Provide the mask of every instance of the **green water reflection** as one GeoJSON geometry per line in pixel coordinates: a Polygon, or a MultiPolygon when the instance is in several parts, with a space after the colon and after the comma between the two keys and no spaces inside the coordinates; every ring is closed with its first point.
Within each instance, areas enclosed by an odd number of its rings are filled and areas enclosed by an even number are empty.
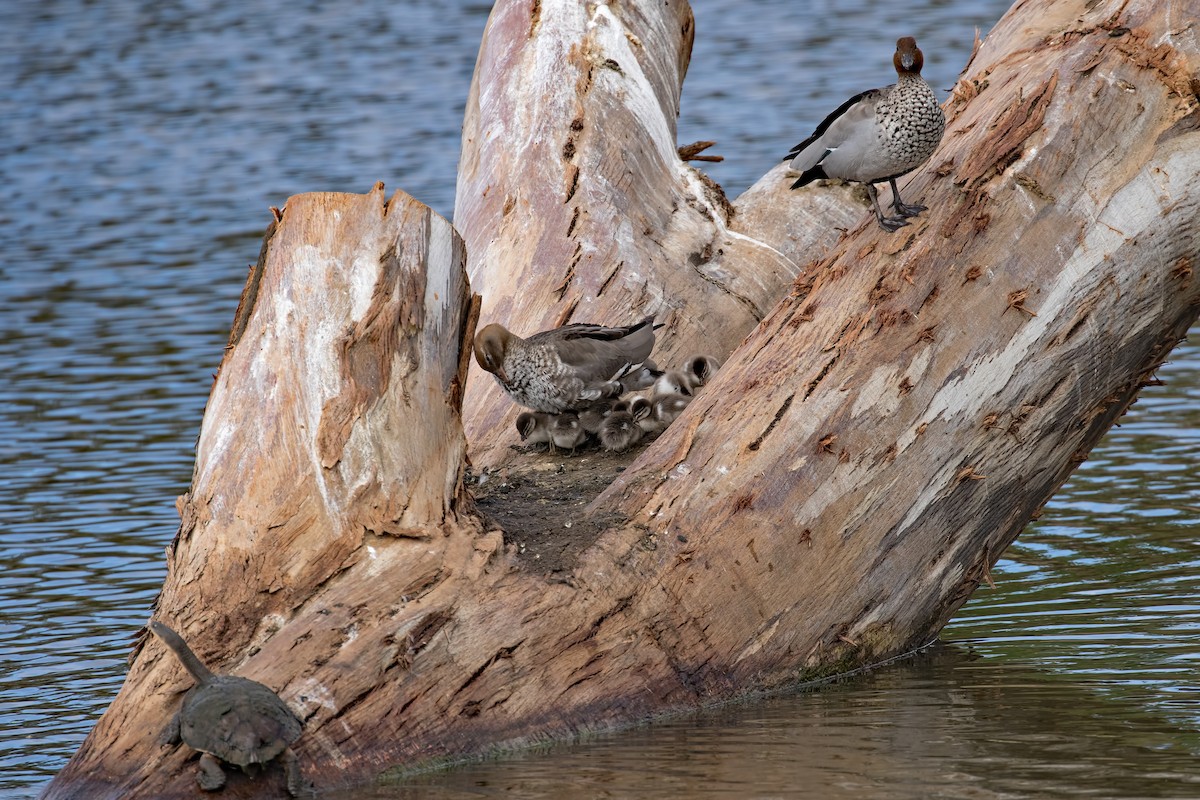
{"type": "Polygon", "coordinates": [[[991,659],[964,645],[940,645],[910,661],[816,691],[695,714],[589,742],[413,778],[400,785],[329,795],[340,800],[493,797],[774,797],[859,798],[1192,797],[1200,790],[1194,736],[1180,736],[1167,717],[1131,698],[1017,659],[991,659]]]}

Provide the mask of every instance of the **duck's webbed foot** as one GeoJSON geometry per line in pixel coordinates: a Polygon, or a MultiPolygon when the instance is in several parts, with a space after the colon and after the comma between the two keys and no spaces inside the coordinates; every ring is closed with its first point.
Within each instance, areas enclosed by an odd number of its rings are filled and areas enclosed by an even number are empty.
{"type": "Polygon", "coordinates": [[[893,199],[892,208],[902,217],[913,217],[926,210],[926,206],[918,204],[905,204],[901,199],[894,179],[890,179],[890,187],[892,191],[893,199]]]}
{"type": "Polygon", "coordinates": [[[886,217],[879,215],[877,219],[880,226],[889,232],[894,232],[900,228],[910,224],[906,218],[902,217],[886,217]]]}
{"type": "Polygon", "coordinates": [[[867,183],[866,185],[878,223],[882,228],[890,232],[893,232],[910,223],[903,216],[899,217],[885,217],[878,201],[878,194],[873,184],[867,183]]]}

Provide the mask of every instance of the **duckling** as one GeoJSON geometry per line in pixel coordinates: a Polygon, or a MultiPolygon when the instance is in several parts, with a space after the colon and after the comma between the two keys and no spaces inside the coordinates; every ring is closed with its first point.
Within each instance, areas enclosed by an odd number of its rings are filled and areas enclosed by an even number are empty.
{"type": "Polygon", "coordinates": [[[614,402],[610,400],[602,400],[594,403],[579,411],[578,415],[581,426],[590,435],[597,436],[605,418],[611,413],[614,402]]]}
{"type": "Polygon", "coordinates": [[[644,436],[644,432],[635,420],[632,413],[628,409],[620,411],[614,410],[605,420],[600,430],[599,436],[602,447],[606,450],[618,452],[624,452],[634,445],[644,436]]]}
{"type": "Polygon", "coordinates": [[[684,370],[668,370],[656,380],[653,386],[653,394],[677,394],[691,397],[693,393],[693,385],[692,380],[684,370]]]}
{"type": "Polygon", "coordinates": [[[697,355],[688,359],[682,370],[691,382],[693,390],[705,386],[715,374],[721,366],[721,362],[712,356],[704,355],[697,355]]]}
{"type": "Polygon", "coordinates": [[[653,413],[656,423],[665,429],[680,415],[690,402],[691,397],[673,393],[654,396],[652,400],[653,413]]]}
{"type": "Polygon", "coordinates": [[[651,359],[647,359],[639,369],[619,379],[621,386],[621,394],[637,391],[652,386],[657,379],[664,374],[651,359]]]}
{"type": "Polygon", "coordinates": [[[638,396],[630,402],[630,413],[634,420],[645,433],[652,433],[661,430],[665,427],[660,425],[654,417],[654,406],[649,398],[638,396]]]}
{"type": "Polygon", "coordinates": [[[552,435],[553,415],[539,412],[522,412],[516,419],[515,425],[522,441],[528,446],[546,442],[547,446],[552,446],[552,435]]]}
{"type": "Polygon", "coordinates": [[[587,432],[583,429],[578,415],[571,412],[556,415],[553,421],[551,432],[553,447],[570,450],[570,455],[574,456],[576,448],[586,440],[587,432]]]}

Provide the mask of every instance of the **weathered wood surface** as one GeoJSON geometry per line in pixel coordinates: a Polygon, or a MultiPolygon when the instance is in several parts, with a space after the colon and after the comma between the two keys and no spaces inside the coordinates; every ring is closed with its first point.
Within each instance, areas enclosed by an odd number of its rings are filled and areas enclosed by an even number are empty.
{"type": "MultiPolygon", "coordinates": [[[[919,171],[906,191],[931,207],[912,226],[890,236],[865,220],[779,304],[681,418],[593,505],[622,511],[658,538],[658,550],[639,554],[632,533],[603,541],[609,552],[628,553],[622,572],[657,609],[651,616],[689,680],[707,688],[786,683],[800,670],[835,671],[878,660],[930,641],[988,574],[988,569],[1133,399],[1197,316],[1200,286],[1193,272],[1200,228],[1200,120],[1192,77],[1198,64],[1197,30],[1178,15],[1181,5],[1061,4],[1027,13],[1018,5],[991,33],[948,102],[948,132],[929,169],[919,171]]],[[[629,601],[630,625],[645,624],[647,602],[629,601]]]]}
{"type": "MultiPolygon", "coordinates": [[[[423,598],[457,594],[500,540],[459,522],[465,442],[458,416],[466,365],[457,345],[474,324],[462,243],[448,222],[400,191],[387,200],[381,184],[369,195],[311,194],[290,198],[282,218],[268,233],[258,264],[251,272],[202,424],[191,490],[178,501],[182,527],[167,552],[168,574],[154,614],[178,629],[213,670],[254,678],[274,688],[308,723],[299,751],[305,775],[325,784],[337,775],[345,715],[368,717],[377,737],[388,715],[370,701],[372,690],[409,672],[410,650],[423,634],[404,625],[402,609],[420,608],[423,598]]],[[[47,797],[193,797],[197,792],[188,747],[162,748],[157,740],[193,681],[153,637],[138,642],[125,685],[70,764],[47,790],[47,797]]],[[[283,770],[276,768],[256,783],[231,770],[224,797],[283,795],[283,770]]]]}
{"type": "MultiPolygon", "coordinates": [[[[811,187],[788,198],[781,166],[747,194],[739,233],[750,238],[736,263],[764,288],[772,268],[801,276],[776,306],[762,288],[762,321],[692,407],[593,506],[628,521],[608,528],[565,576],[538,575],[472,514],[459,477],[465,443],[456,418],[462,334],[472,326],[461,258],[449,226],[409,199],[326,195],[294,197],[267,243],[254,306],[240,316],[209,407],[157,615],[180,628],[207,662],[270,684],[307,719],[296,752],[319,788],[369,779],[382,771],[610,725],[871,663],[927,641],[986,576],[986,570],[1136,394],[1200,310],[1196,275],[1200,125],[1194,83],[1200,47],[1180,4],[1018,4],[991,33],[956,89],[945,143],[906,191],[931,207],[912,227],[888,236],[844,188],[811,187]],[[786,221],[796,208],[829,197],[855,217],[856,227],[818,263],[802,264],[809,247],[786,221]],[[752,264],[773,249],[771,270],[752,264]]],[[[709,314],[702,293],[682,290],[677,254],[711,241],[723,218],[694,209],[666,213],[694,177],[635,134],[620,144],[637,168],[623,182],[607,180],[593,110],[673,108],[690,38],[689,16],[673,4],[600,5],[582,23],[566,5],[500,3],[488,28],[468,122],[457,223],[473,252],[471,272],[489,295],[482,318],[530,331],[558,321],[660,311],[672,327],[666,351],[682,355],[708,339],[733,348],[760,312],[709,314]],[[550,100],[542,83],[528,82],[528,103],[491,116],[480,97],[521,91],[504,75],[546,60],[592,75],[590,92],[550,100]],[[569,159],[560,158],[579,100],[577,207],[563,203],[569,159]],[[602,100],[603,87],[641,71],[665,87],[642,97],[627,86],[602,100]],[[620,71],[584,58],[600,39],[620,71]],[[617,236],[622,216],[637,221],[626,239],[617,236]],[[576,244],[582,254],[558,299],[576,244]],[[637,233],[652,218],[658,235],[637,233]]],[[[142,643],[121,693],[46,796],[181,797],[195,793],[185,753],[153,741],[189,682],[163,647],[142,643]]],[[[486,381],[473,380],[465,406],[478,457],[503,462],[505,408],[486,381]]],[[[234,777],[224,796],[254,797],[264,785],[234,777]]]]}
{"type": "MultiPolygon", "coordinates": [[[[521,336],[570,322],[625,324],[652,313],[662,324],[655,359],[666,365],[703,351],[723,359],[773,306],[799,272],[809,249],[826,250],[861,212],[848,187],[818,193],[752,192],[746,208],[730,205],[719,188],[678,156],[675,134],[679,99],[694,36],[692,13],[686,1],[582,4],[571,0],[510,0],[497,3],[487,26],[466,111],[454,224],[466,241],[472,287],[483,296],[482,321],[500,321],[521,336]],[[789,247],[764,245],[740,220],[754,217],[758,204],[789,247]]],[[[475,372],[468,383],[466,424],[473,464],[493,467],[512,458],[513,424],[518,411],[488,375],[475,372]]]]}

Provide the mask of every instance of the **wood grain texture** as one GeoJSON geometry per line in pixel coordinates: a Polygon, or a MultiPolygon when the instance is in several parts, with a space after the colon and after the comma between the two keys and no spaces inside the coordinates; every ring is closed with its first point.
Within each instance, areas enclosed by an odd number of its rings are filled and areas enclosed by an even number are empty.
{"type": "MultiPolygon", "coordinates": [[[[483,297],[481,324],[498,322],[523,336],[570,322],[629,324],[651,313],[662,324],[655,359],[669,365],[701,351],[723,359],[776,303],[807,261],[838,240],[839,230],[862,211],[848,189],[805,195],[774,187],[746,210],[729,203],[717,184],[679,158],[675,136],[679,98],[695,31],[690,6],[681,0],[583,4],[566,0],[503,0],[496,4],[485,32],[466,111],[454,222],[466,241],[472,285],[483,297]],[[741,214],[769,205],[772,224],[793,208],[805,208],[819,224],[790,226],[778,239],[797,243],[789,249],[759,240],[755,227],[740,224],[741,214]]],[[[468,387],[466,425],[473,464],[495,467],[510,460],[517,409],[489,376],[474,368],[468,387]]]]}
{"type": "MultiPolygon", "coordinates": [[[[439,626],[420,610],[425,596],[468,579],[475,563],[500,542],[459,521],[465,442],[458,416],[465,365],[456,344],[470,333],[472,307],[461,240],[446,221],[400,191],[387,200],[380,184],[369,195],[309,194],[291,198],[281,221],[273,225],[242,299],[230,344],[211,392],[199,440],[191,491],[179,499],[181,529],[168,550],[168,574],[154,614],[177,628],[213,669],[253,678],[276,690],[307,723],[298,749],[306,776],[315,778],[311,752],[322,751],[325,772],[337,771],[341,715],[378,711],[363,696],[405,670],[412,651],[426,645],[439,626]],[[399,620],[384,630],[376,619],[399,620]]],[[[188,747],[162,748],[156,740],[192,682],[161,644],[151,638],[138,642],[125,686],[70,764],[47,790],[48,797],[192,797],[197,791],[188,747]]],[[[283,772],[276,767],[256,781],[230,770],[226,797],[282,794],[283,772]]]]}
{"type": "MultiPolygon", "coordinates": [[[[960,83],[943,146],[912,183],[931,210],[893,236],[864,222],[795,288],[747,340],[684,415],[593,505],[622,511],[668,544],[625,565],[672,596],[658,625],[676,631],[704,619],[704,645],[692,660],[707,682],[775,684],[793,680],[798,671],[838,669],[875,661],[929,641],[983,580],[988,569],[1133,399],[1197,316],[1200,288],[1191,269],[1197,245],[1200,162],[1197,103],[1189,82],[1198,60],[1195,31],[1169,34],[1178,3],[1127,10],[1111,2],[1040,22],[1017,7],[997,26],[960,83]]],[[[602,543],[609,548],[631,547],[632,535],[602,543]]]]}
{"type": "MultiPolygon", "coordinates": [[[[252,274],[205,418],[194,477],[156,614],[180,628],[210,665],[266,682],[302,713],[307,731],[295,746],[306,774],[321,788],[370,780],[381,773],[599,729],[872,664],[927,642],[985,578],[988,568],[1136,395],[1200,311],[1196,275],[1200,125],[1195,86],[1200,46],[1178,3],[1018,3],[990,34],[955,88],[944,145],[908,185],[931,209],[894,236],[881,231],[851,189],[815,186],[789,194],[781,166],[743,196],[733,222],[674,152],[673,113],[690,43],[690,14],[682,4],[498,3],[486,35],[467,120],[457,216],[484,299],[482,318],[525,332],[569,320],[661,311],[668,357],[717,341],[734,352],[714,381],[592,506],[610,524],[566,572],[545,576],[519,563],[510,538],[475,515],[460,480],[466,444],[456,416],[472,315],[460,244],[445,223],[406,196],[305,195],[291,200],[252,274]],[[845,215],[837,226],[803,207],[845,215]]],[[[152,742],[189,682],[161,646],[136,647],[126,686],[46,797],[185,797],[195,793],[185,752],[152,742]]],[[[477,458],[504,464],[510,408],[489,383],[473,379],[463,402],[477,458]]],[[[232,776],[226,797],[258,797],[277,772],[254,781],[232,776]]]]}

